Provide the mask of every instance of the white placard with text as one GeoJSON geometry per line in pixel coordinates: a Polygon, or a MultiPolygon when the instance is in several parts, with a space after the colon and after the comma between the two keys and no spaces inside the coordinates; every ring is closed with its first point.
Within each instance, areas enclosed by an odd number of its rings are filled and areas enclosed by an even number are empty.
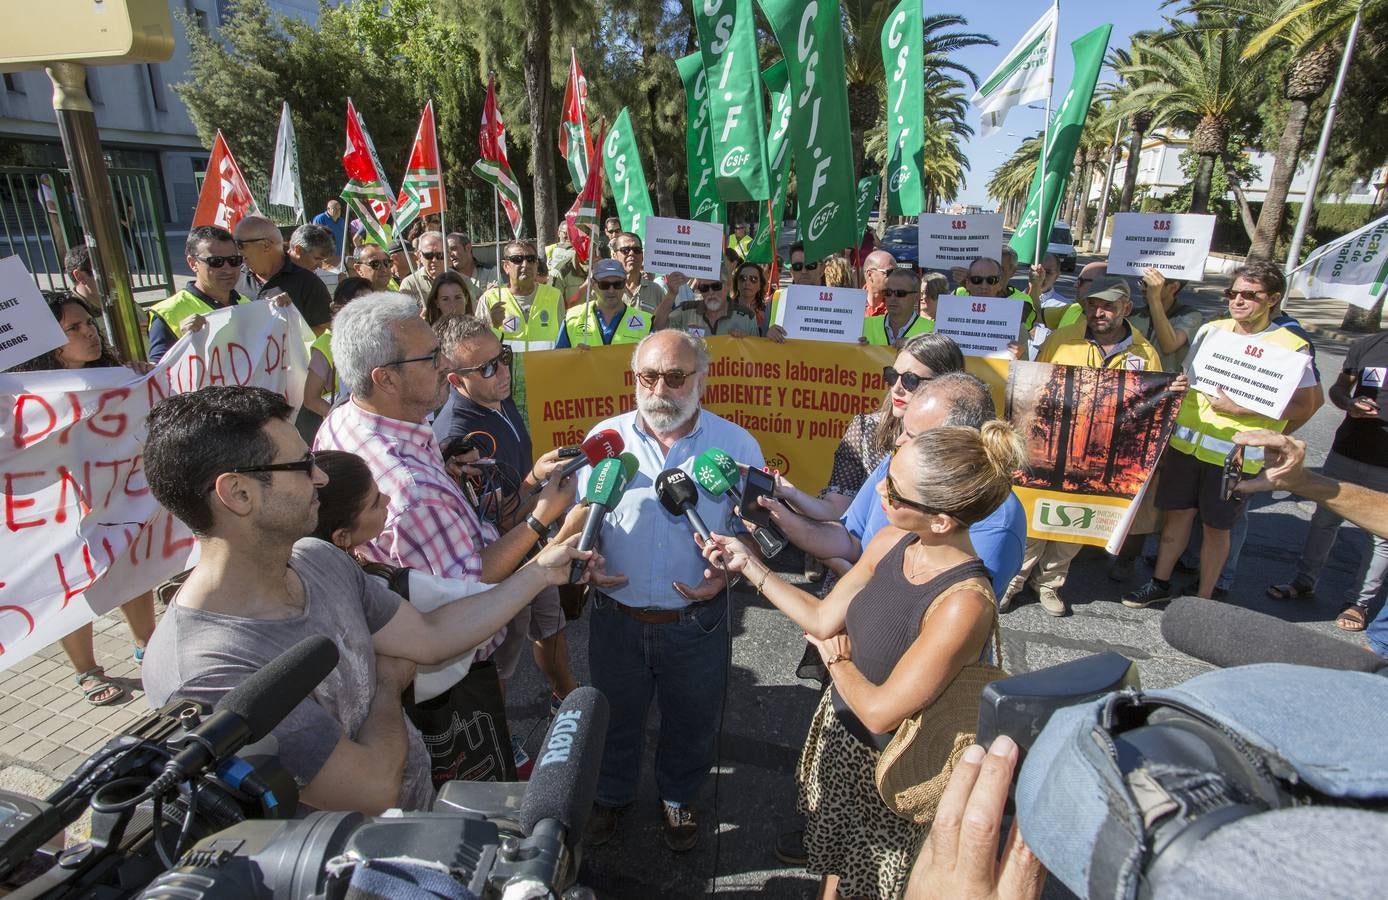
{"type": "Polygon", "coordinates": [[[1209,252],[1215,220],[1215,216],[1198,214],[1140,213],[1121,213],[1115,215],[1108,262],[1108,274],[1141,278],[1144,269],[1152,266],[1168,278],[1203,282],[1205,265],[1209,252]]]}
{"type": "Polygon", "coordinates": [[[966,267],[978,256],[1000,260],[1003,242],[1003,217],[998,214],[951,215],[941,214],[922,214],[919,218],[919,267],[926,270],[948,271],[954,267],[966,267]]]}
{"type": "Polygon", "coordinates": [[[50,311],[32,277],[18,256],[10,256],[0,261],[0,371],[6,370],[66,344],[67,338],[58,322],[50,311]]]}
{"type": "Polygon", "coordinates": [[[866,291],[853,288],[834,288],[806,285],[791,285],[783,290],[773,323],[782,327],[790,338],[852,343],[857,343],[863,332],[866,291]]]}
{"type": "Polygon", "coordinates": [[[643,266],[645,271],[656,274],[682,273],[691,278],[720,279],[724,252],[722,224],[660,217],[651,217],[647,219],[643,266]]]}
{"type": "Polygon", "coordinates": [[[1025,308],[1024,301],[1005,298],[974,297],[959,295],[944,295],[939,298],[936,313],[936,333],[948,336],[958,344],[964,356],[987,357],[1010,357],[1009,344],[1018,340],[1025,308]]]}
{"type": "Polygon", "coordinates": [[[1194,358],[1190,361],[1188,376],[1191,388],[1213,396],[1221,389],[1233,401],[1243,407],[1276,419],[1281,417],[1311,363],[1309,355],[1259,341],[1256,337],[1241,335],[1221,330],[1208,333],[1201,341],[1194,358]]]}

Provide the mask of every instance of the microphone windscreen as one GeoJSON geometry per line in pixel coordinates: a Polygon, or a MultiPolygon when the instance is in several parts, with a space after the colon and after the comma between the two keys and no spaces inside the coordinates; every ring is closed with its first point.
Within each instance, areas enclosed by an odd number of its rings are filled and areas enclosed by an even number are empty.
{"type": "Polygon", "coordinates": [[[724,451],[718,448],[711,448],[700,456],[713,463],[719,470],[732,487],[736,487],[740,480],[741,474],[736,461],[724,451]]]}
{"type": "Polygon", "coordinates": [[[586,489],[585,496],[587,502],[611,509],[619,502],[624,491],[626,480],[622,459],[618,458],[603,459],[593,466],[586,489]]]}
{"type": "Polygon", "coordinates": [[[616,457],[624,451],[624,442],[620,434],[612,429],[605,429],[592,435],[582,443],[581,448],[584,455],[590,465],[595,465],[604,459],[616,457]]]}
{"type": "Polygon", "coordinates": [[[1163,638],[1176,649],[1217,666],[1228,667],[1264,663],[1279,663],[1373,673],[1388,668],[1388,662],[1371,651],[1265,614],[1198,597],[1182,597],[1173,601],[1163,615],[1161,629],[1163,638]]]}
{"type": "Polygon", "coordinates": [[[639,469],[639,461],[631,452],[623,452],[618,458],[621,462],[624,475],[628,483],[634,477],[639,469]]]}
{"type": "Polygon", "coordinates": [[[694,461],[693,474],[697,483],[715,497],[720,497],[731,490],[732,486],[717,466],[702,455],[694,461]]]}
{"type": "Polygon", "coordinates": [[[683,516],[685,509],[695,505],[697,501],[697,490],[692,480],[688,474],[679,469],[672,468],[664,471],[658,476],[655,483],[658,498],[663,508],[672,515],[678,517],[683,516]]]}
{"type": "Polygon", "coordinates": [[[327,637],[315,635],[301,640],[223,696],[215,706],[215,711],[226,711],[237,715],[247,723],[252,743],[264,738],[336,667],[339,657],[337,645],[327,637]]]}
{"type": "Polygon", "coordinates": [[[564,700],[541,747],[521,804],[520,823],[523,833],[529,836],[537,823],[547,819],[558,820],[566,830],[568,844],[572,847],[581,838],[594,802],[609,716],[608,703],[600,691],[590,686],[582,686],[570,693],[564,700]]]}

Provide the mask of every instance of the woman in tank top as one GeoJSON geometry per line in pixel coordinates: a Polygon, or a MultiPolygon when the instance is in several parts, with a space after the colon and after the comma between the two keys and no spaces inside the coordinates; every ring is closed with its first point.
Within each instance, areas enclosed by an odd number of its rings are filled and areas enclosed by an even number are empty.
{"type": "Polygon", "coordinates": [[[741,574],[804,631],[820,652],[833,680],[813,719],[798,769],[799,809],[805,814],[808,869],[823,878],[821,897],[894,897],[900,895],[928,826],[916,825],[894,816],[877,794],[873,773],[880,754],[901,722],[935,700],[963,668],[983,658],[994,621],[994,603],[988,573],[974,552],[967,529],[1005,501],[1023,457],[1022,441],[1008,423],[993,420],[979,430],[962,427],[933,428],[896,450],[879,490],[890,523],[867,545],[861,558],[823,601],[782,581],[737,539],[715,534],[704,550],[711,561],[741,574]]]}

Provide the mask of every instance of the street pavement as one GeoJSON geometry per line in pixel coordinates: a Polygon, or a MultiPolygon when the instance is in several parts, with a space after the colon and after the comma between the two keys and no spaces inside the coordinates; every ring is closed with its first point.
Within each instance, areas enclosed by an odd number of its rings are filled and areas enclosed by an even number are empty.
{"type": "MultiPolygon", "coordinates": [[[[601,896],[618,898],[693,897],[713,892],[730,897],[800,898],[813,896],[816,880],[775,860],[772,850],[777,834],[795,825],[794,770],[818,693],[793,675],[804,645],[798,629],[755,593],[743,588],[732,593],[731,615],[733,652],[720,735],[719,766],[697,808],[704,826],[699,845],[688,854],[674,855],[663,846],[652,776],[655,712],[651,719],[639,798],[623,817],[611,843],[587,851],[581,878],[601,896]]],[[[56,645],[0,674],[0,787],[41,796],[106,739],[125,730],[145,712],[128,633],[115,613],[97,622],[97,657],[130,693],[125,704],[102,708],[87,707],[72,681],[72,672],[56,645]]],[[[1028,592],[1003,619],[1006,666],[1013,672],[1030,671],[1106,650],[1116,650],[1134,661],[1146,688],[1174,685],[1209,668],[1166,644],[1160,635],[1161,609],[1129,610],[1115,601],[1130,585],[1109,581],[1102,553],[1087,549],[1077,558],[1062,594],[1073,606],[1070,617],[1047,616],[1028,592]]],[[[1250,534],[1230,603],[1272,614],[1360,646],[1363,637],[1342,632],[1332,625],[1368,537],[1359,528],[1344,527],[1314,601],[1281,605],[1264,597],[1266,585],[1290,578],[1313,505],[1289,496],[1263,495],[1252,501],[1250,534]]],[[[523,736],[532,755],[538,751],[547,725],[548,689],[532,666],[525,664],[506,692],[514,731],[523,736]]],[[[1319,370],[1328,382],[1338,373],[1349,338],[1336,330],[1345,306],[1291,301],[1287,307],[1315,332],[1319,370]]],[[[1321,463],[1342,414],[1328,403],[1298,435],[1310,443],[1310,461],[1321,463]]],[[[570,623],[568,637],[575,671],[582,682],[588,678],[587,623],[570,623]]],[[[1218,293],[1228,282],[1214,280],[1189,295],[1210,317],[1224,308],[1218,293]]],[[[789,550],[778,563],[793,580],[800,580],[800,558],[789,550]]],[[[1061,291],[1073,292],[1073,276],[1062,277],[1061,291]]],[[[1047,896],[1067,895],[1052,884],[1047,896]]]]}

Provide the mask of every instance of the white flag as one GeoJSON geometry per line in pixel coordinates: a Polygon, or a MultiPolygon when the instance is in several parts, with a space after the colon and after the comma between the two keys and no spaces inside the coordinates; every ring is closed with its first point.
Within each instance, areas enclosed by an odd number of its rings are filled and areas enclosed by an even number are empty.
{"type": "Polygon", "coordinates": [[[291,207],[295,210],[297,220],[302,222],[304,218],[304,204],[300,183],[297,144],[288,105],[284,101],[277,135],[268,200],[269,203],[291,207]]]}
{"type": "Polygon", "coordinates": [[[1388,215],[1377,220],[1316,250],[1306,262],[1293,271],[1289,291],[1299,291],[1304,297],[1312,299],[1325,298],[1339,299],[1365,309],[1371,309],[1388,286],[1388,215]]]}
{"type": "Polygon", "coordinates": [[[1057,6],[1053,4],[1011,50],[1000,65],[991,73],[971,99],[972,104],[981,110],[979,137],[986,137],[1000,130],[1008,111],[1016,105],[1046,100],[1050,96],[1053,77],[1058,11],[1057,6]]]}

